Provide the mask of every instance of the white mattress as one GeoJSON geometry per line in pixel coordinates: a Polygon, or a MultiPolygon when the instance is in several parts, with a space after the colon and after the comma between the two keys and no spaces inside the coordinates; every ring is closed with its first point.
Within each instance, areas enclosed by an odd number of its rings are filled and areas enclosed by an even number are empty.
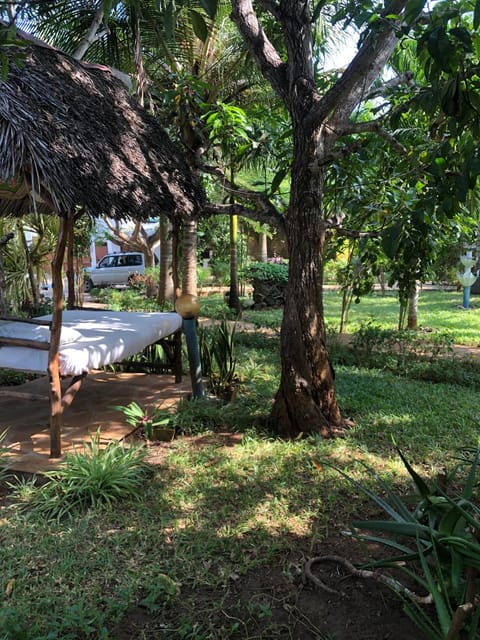
{"type": "MultiPolygon", "coordinates": [[[[152,313],[74,310],[63,312],[62,327],[69,328],[63,332],[60,349],[60,373],[65,376],[77,375],[120,361],[141,351],[147,346],[177,331],[182,325],[182,317],[176,313],[152,313]]],[[[0,367],[40,373],[46,373],[48,366],[48,351],[26,347],[0,346],[0,367]]],[[[0,335],[14,337],[18,327],[17,337],[32,338],[31,331],[38,331],[38,326],[17,322],[0,323],[0,335]]],[[[33,338],[45,342],[44,332],[37,332],[43,334],[33,338]]],[[[50,320],[51,316],[40,316],[41,320],[50,320]]]]}

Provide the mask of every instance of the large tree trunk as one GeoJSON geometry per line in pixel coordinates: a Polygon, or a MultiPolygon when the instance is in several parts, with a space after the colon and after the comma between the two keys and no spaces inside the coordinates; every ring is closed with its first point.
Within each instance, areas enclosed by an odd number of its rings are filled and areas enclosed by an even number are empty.
{"type": "Polygon", "coordinates": [[[323,317],[323,256],[326,234],[325,225],[320,214],[322,208],[323,174],[313,173],[309,167],[309,153],[305,150],[315,144],[313,134],[309,140],[299,138],[294,146],[294,161],[289,209],[286,224],[286,231],[289,255],[289,276],[281,335],[282,368],[280,385],[270,417],[273,427],[278,434],[285,436],[295,436],[303,432],[320,432],[325,438],[334,435],[342,424],[342,418],[336,399],[334,387],[334,372],[329,359],[325,339],[325,327],[323,317]]]}

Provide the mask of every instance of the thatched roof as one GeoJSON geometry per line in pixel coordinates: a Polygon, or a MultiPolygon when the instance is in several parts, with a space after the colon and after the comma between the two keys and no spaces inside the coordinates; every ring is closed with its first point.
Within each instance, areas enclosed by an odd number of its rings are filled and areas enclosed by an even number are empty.
{"type": "Polygon", "coordinates": [[[81,63],[48,46],[30,43],[24,48],[8,48],[6,52],[10,60],[7,78],[0,77],[0,215],[21,215],[33,210],[31,193],[35,195],[39,208],[68,216],[79,205],[94,216],[105,215],[116,218],[145,218],[160,214],[186,216],[195,216],[203,199],[203,192],[194,179],[181,154],[155,120],[135,100],[130,98],[124,85],[106,67],[81,63]],[[42,204],[41,195],[46,195],[47,204],[42,204]]]}

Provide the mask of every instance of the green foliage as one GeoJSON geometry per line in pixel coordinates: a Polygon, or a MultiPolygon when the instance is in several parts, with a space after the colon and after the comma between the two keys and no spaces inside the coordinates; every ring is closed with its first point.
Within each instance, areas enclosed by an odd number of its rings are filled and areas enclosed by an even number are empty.
{"type": "Polygon", "coordinates": [[[15,386],[23,384],[29,380],[35,379],[38,376],[35,374],[30,374],[26,372],[14,370],[6,369],[0,369],[0,386],[15,386]]]}
{"type": "Polygon", "coordinates": [[[357,539],[384,546],[392,554],[388,558],[368,563],[368,567],[398,567],[411,579],[430,594],[437,618],[434,622],[417,600],[408,593],[403,593],[407,613],[430,640],[464,637],[478,638],[480,611],[477,595],[480,587],[480,512],[474,491],[480,457],[480,449],[467,453],[450,473],[442,473],[433,483],[421,477],[413,468],[401,451],[397,449],[401,459],[413,482],[416,492],[414,496],[399,495],[389,483],[385,482],[371,469],[367,469],[375,480],[379,489],[377,494],[367,486],[354,480],[342,471],[338,471],[386,513],[388,520],[353,521],[352,535],[357,539]],[[459,472],[465,465],[469,468],[466,476],[459,477],[459,472]],[[411,567],[415,563],[421,568],[420,574],[411,567]],[[359,533],[359,531],[375,531],[375,535],[359,533]],[[458,488],[463,481],[463,489],[458,488]]]}
{"type": "Polygon", "coordinates": [[[216,396],[221,397],[230,390],[236,381],[235,324],[223,319],[220,323],[211,327],[204,327],[199,329],[199,344],[203,375],[208,378],[210,388],[216,396]]]}
{"type": "Polygon", "coordinates": [[[230,279],[230,264],[227,262],[215,261],[211,264],[211,268],[216,281],[219,286],[224,286],[228,284],[230,279]]]}
{"type": "Polygon", "coordinates": [[[210,284],[212,279],[212,268],[208,267],[197,265],[197,282],[199,287],[202,288],[208,284],[210,284]]]}
{"type": "Polygon", "coordinates": [[[350,345],[344,345],[334,332],[328,335],[329,352],[334,362],[378,369],[413,379],[456,384],[480,390],[480,362],[475,358],[468,359],[455,354],[453,350],[452,333],[444,331],[401,331],[385,329],[370,321],[362,324],[359,330],[353,334],[353,338],[350,345]]]}
{"type": "MultiPolygon", "coordinates": [[[[155,298],[147,298],[145,294],[145,288],[141,285],[138,289],[132,288],[122,289],[106,288],[98,289],[96,288],[91,290],[90,295],[94,301],[106,305],[110,310],[117,311],[159,311],[158,304],[155,298]]],[[[170,310],[166,308],[163,310],[170,310]]]]}
{"type": "Polygon", "coordinates": [[[70,517],[91,508],[110,507],[117,501],[130,499],[139,500],[142,496],[142,490],[145,479],[151,471],[145,461],[146,451],[143,447],[133,446],[127,448],[123,443],[113,441],[104,446],[100,442],[100,433],[96,433],[88,444],[84,444],[82,449],[66,453],[65,463],[60,469],[45,473],[46,483],[33,493],[30,504],[34,513],[48,520],[70,517]]]}
{"type": "Polygon", "coordinates": [[[360,329],[354,334],[352,346],[362,355],[373,353],[381,359],[385,354],[396,359],[396,368],[401,368],[409,358],[417,358],[422,357],[431,362],[441,356],[448,356],[452,354],[453,341],[451,333],[445,332],[429,332],[410,330],[393,330],[383,329],[372,320],[361,325],[360,329]]]}
{"type": "Polygon", "coordinates": [[[126,419],[127,423],[138,429],[143,429],[148,440],[154,440],[154,427],[167,426],[171,421],[171,414],[169,410],[158,407],[151,407],[142,409],[134,400],[125,406],[116,405],[111,408],[122,412],[126,419]]]}
{"type": "Polygon", "coordinates": [[[285,262],[254,262],[242,269],[242,276],[249,281],[258,280],[267,284],[284,284],[288,282],[288,264],[285,262]]]}

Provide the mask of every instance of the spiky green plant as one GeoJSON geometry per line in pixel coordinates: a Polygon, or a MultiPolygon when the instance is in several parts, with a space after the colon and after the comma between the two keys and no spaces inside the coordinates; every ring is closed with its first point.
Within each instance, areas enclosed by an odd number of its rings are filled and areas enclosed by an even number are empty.
{"type": "Polygon", "coordinates": [[[480,588],[480,509],[475,500],[475,486],[478,467],[480,463],[480,448],[473,452],[469,451],[450,473],[432,481],[425,480],[413,468],[401,451],[397,448],[400,457],[414,484],[416,491],[414,508],[412,497],[399,496],[389,483],[382,481],[374,471],[366,467],[377,482],[380,492],[376,493],[338,469],[336,470],[367,496],[390,517],[386,520],[353,521],[351,535],[358,539],[386,547],[393,553],[392,557],[368,563],[368,567],[399,567],[424,590],[429,593],[435,612],[435,617],[426,612],[417,599],[407,597],[403,594],[406,612],[429,639],[434,640],[479,640],[480,606],[478,595],[480,588]],[[462,490],[457,489],[459,472],[468,464],[469,468],[462,490]],[[360,531],[376,532],[381,535],[364,534],[360,531]],[[416,563],[420,569],[413,571],[411,563],[416,563]]]}

